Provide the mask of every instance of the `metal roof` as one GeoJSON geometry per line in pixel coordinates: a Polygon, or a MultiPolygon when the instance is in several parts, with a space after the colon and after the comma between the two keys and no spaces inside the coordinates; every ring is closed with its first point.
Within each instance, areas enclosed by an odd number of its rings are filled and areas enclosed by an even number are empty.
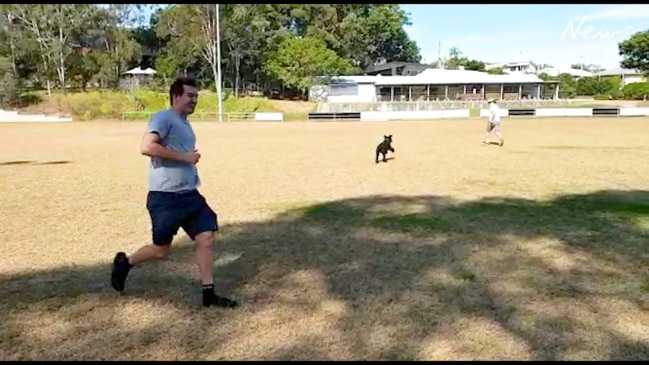
{"type": "Polygon", "coordinates": [[[382,76],[373,76],[364,75],[360,76],[340,76],[334,77],[331,79],[337,83],[357,83],[361,84],[364,83],[368,83],[372,84],[376,82],[377,77],[384,77],[382,76]]]}
{"type": "Polygon", "coordinates": [[[523,84],[556,83],[552,81],[544,81],[533,74],[515,73],[500,75],[495,75],[477,71],[463,70],[427,69],[417,75],[399,76],[341,76],[331,78],[337,83],[375,84],[377,86],[408,85],[442,85],[465,84],[523,84]]]}
{"type": "Polygon", "coordinates": [[[501,75],[495,75],[484,72],[464,70],[428,69],[417,75],[411,76],[399,76],[383,77],[375,81],[376,86],[403,85],[441,85],[464,84],[510,84],[533,83],[545,83],[535,75],[529,74],[517,73],[501,75]]]}
{"type": "Polygon", "coordinates": [[[561,74],[568,74],[572,76],[579,77],[589,77],[593,76],[593,73],[581,69],[565,68],[555,68],[551,67],[537,71],[540,73],[545,73],[551,76],[555,77],[561,74]]]}
{"type": "Polygon", "coordinates": [[[617,69],[606,70],[595,74],[595,76],[613,76],[632,75],[642,75],[642,72],[641,72],[637,70],[620,68],[615,68],[617,69]]]}

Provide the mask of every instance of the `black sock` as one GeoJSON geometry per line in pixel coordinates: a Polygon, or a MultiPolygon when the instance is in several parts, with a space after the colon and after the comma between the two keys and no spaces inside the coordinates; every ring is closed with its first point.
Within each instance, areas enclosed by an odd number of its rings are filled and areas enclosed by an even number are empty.
{"type": "Polygon", "coordinates": [[[202,287],[204,295],[205,294],[214,293],[214,286],[213,284],[209,284],[205,285],[205,283],[202,287]]]}

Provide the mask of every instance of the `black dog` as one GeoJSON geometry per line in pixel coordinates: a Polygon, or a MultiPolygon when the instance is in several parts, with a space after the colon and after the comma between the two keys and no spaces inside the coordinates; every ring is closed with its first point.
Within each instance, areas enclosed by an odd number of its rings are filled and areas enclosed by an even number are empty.
{"type": "Polygon", "coordinates": [[[384,136],[384,141],[379,144],[376,148],[376,152],[375,161],[377,164],[379,161],[379,155],[382,154],[383,156],[382,162],[387,162],[386,156],[388,151],[392,152],[393,153],[395,152],[394,147],[393,149],[391,145],[392,141],[392,135],[386,135],[388,136],[384,136]]]}

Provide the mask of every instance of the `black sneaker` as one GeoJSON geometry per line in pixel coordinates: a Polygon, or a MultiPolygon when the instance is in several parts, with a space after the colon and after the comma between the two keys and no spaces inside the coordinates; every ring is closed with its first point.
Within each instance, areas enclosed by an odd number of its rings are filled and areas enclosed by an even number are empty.
{"type": "Polygon", "coordinates": [[[214,306],[225,308],[234,308],[240,305],[237,301],[227,298],[219,296],[213,293],[203,293],[203,306],[207,307],[214,306]]]}
{"type": "Polygon", "coordinates": [[[128,261],[128,258],[124,252],[118,252],[115,257],[113,262],[113,266],[111,276],[111,285],[116,291],[121,292],[125,289],[125,282],[129,273],[131,266],[128,261]]]}

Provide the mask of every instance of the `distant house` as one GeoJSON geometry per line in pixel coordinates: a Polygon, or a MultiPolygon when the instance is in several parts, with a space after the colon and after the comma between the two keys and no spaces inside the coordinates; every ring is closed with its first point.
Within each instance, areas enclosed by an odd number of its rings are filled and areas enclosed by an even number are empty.
{"type": "Polygon", "coordinates": [[[417,63],[399,62],[388,62],[383,64],[377,65],[367,68],[364,72],[365,75],[371,76],[375,76],[379,75],[384,76],[413,76],[418,74],[428,69],[436,68],[434,66],[417,63]]]}
{"type": "Polygon", "coordinates": [[[561,74],[568,74],[574,77],[591,77],[595,74],[581,69],[567,68],[547,68],[545,69],[538,70],[538,74],[544,73],[550,76],[555,77],[561,74]]]}
{"type": "Polygon", "coordinates": [[[595,74],[594,76],[602,77],[609,76],[616,76],[620,77],[623,85],[627,85],[631,83],[640,82],[646,82],[647,80],[645,76],[642,72],[636,70],[628,69],[618,68],[616,69],[606,70],[595,74]]]}
{"type": "Polygon", "coordinates": [[[497,63],[493,63],[485,64],[485,70],[488,71],[493,69],[501,68],[504,72],[509,74],[514,73],[521,73],[532,74],[536,73],[536,69],[534,65],[531,64],[531,62],[523,61],[521,62],[513,62],[497,63]]]}
{"type": "Polygon", "coordinates": [[[490,99],[510,100],[533,99],[558,99],[558,81],[543,81],[535,75],[517,73],[513,74],[495,75],[477,71],[458,70],[428,69],[416,75],[392,76],[341,76],[322,82],[311,87],[309,91],[309,100],[316,102],[360,103],[383,102],[418,102],[448,100],[476,101],[490,99]]]}

